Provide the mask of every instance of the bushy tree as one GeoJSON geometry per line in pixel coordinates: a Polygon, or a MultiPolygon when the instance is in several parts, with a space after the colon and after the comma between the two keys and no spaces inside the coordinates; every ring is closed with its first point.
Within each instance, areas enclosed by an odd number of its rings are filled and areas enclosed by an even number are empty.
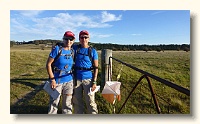
{"type": "Polygon", "coordinates": [[[185,47],[184,50],[185,51],[187,52],[191,50],[187,47],[185,47]]]}
{"type": "Polygon", "coordinates": [[[16,44],[15,41],[10,41],[10,47],[12,47],[16,44]]]}
{"type": "Polygon", "coordinates": [[[39,45],[39,41],[37,40],[34,41],[35,45],[39,45]]]}
{"type": "Polygon", "coordinates": [[[143,50],[144,51],[148,52],[148,48],[146,47],[144,47],[143,50]]]}
{"type": "Polygon", "coordinates": [[[158,46],[156,49],[157,52],[160,52],[161,50],[160,46],[159,48],[158,46]]]}

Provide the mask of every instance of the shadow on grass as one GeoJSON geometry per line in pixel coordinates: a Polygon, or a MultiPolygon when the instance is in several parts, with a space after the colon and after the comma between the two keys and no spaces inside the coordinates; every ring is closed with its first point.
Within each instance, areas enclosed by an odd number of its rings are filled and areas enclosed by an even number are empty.
{"type": "Polygon", "coordinates": [[[30,87],[33,88],[37,87],[38,85],[35,84],[30,82],[31,81],[44,81],[48,79],[45,78],[18,78],[14,79],[11,79],[10,82],[13,83],[17,83],[25,85],[30,87]],[[30,81],[29,82],[29,80],[30,80],[30,81]]]}
{"type": "Polygon", "coordinates": [[[48,108],[48,106],[39,106],[31,105],[27,105],[21,104],[23,105],[14,105],[10,106],[10,114],[47,114],[48,108]]]}
{"type": "Polygon", "coordinates": [[[33,81],[44,81],[48,79],[45,78],[18,78],[14,79],[11,79],[10,82],[15,83],[17,83],[25,85],[34,89],[34,90],[26,94],[23,98],[19,99],[18,100],[17,102],[12,105],[10,105],[10,114],[46,114],[48,109],[48,106],[41,106],[33,105],[29,105],[28,102],[34,98],[36,94],[42,90],[43,90],[44,83],[43,85],[43,83],[39,85],[37,85],[33,83],[30,82],[33,81]]]}

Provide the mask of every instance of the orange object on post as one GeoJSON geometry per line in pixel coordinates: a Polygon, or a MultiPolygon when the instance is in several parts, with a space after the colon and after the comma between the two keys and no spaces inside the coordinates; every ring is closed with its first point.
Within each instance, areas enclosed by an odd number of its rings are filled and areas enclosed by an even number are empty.
{"type": "Polygon", "coordinates": [[[114,104],[116,99],[119,101],[121,100],[120,89],[121,82],[113,81],[107,81],[105,84],[104,88],[102,92],[102,95],[104,99],[105,99],[110,103],[114,104]]]}

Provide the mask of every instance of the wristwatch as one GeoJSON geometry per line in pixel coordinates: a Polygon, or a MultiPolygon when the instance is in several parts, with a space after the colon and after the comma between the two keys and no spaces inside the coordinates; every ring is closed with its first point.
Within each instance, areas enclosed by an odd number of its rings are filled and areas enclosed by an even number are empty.
{"type": "Polygon", "coordinates": [[[95,81],[93,81],[93,84],[97,84],[97,82],[95,81]]]}

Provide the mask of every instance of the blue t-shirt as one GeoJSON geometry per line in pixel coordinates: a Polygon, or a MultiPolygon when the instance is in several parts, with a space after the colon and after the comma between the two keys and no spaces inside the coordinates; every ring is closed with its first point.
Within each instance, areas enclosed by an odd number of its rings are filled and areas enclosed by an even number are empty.
{"type": "MultiPolygon", "coordinates": [[[[73,63],[73,59],[71,55],[72,55],[71,52],[71,50],[64,50],[62,47],[62,51],[60,56],[55,62],[55,66],[60,70],[62,71],[60,73],[59,71],[54,73],[54,76],[57,84],[60,83],[68,82],[72,80],[73,79],[72,75],[73,74],[68,72],[71,71],[73,63]]],[[[59,46],[56,46],[51,52],[49,55],[50,57],[55,59],[56,55],[57,56],[59,52],[59,46]]]]}
{"type": "MultiPolygon", "coordinates": [[[[88,54],[88,52],[89,48],[84,48],[80,47],[80,49],[78,45],[73,45],[72,48],[74,49],[75,53],[75,69],[76,67],[85,68],[90,68],[92,67],[92,63],[88,54]],[[81,50],[78,50],[79,49],[81,50]]],[[[88,79],[92,79],[92,75],[93,76],[91,71],[89,70],[78,70],[77,68],[76,73],[76,78],[80,80],[88,79]]],[[[93,47],[91,51],[92,60],[95,61],[93,60],[98,60],[98,54],[97,52],[93,47]]]]}

